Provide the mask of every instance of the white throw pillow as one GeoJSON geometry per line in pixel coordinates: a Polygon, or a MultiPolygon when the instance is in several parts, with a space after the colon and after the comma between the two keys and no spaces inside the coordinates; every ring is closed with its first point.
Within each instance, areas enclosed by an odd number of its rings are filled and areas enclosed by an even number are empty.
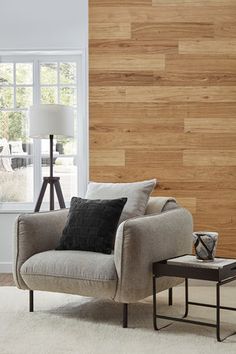
{"type": "Polygon", "coordinates": [[[127,197],[128,199],[125,205],[120,218],[119,223],[125,220],[130,218],[144,215],[146,208],[150,195],[157,183],[156,179],[151,179],[153,180],[148,180],[139,182],[127,183],[107,183],[89,182],[87,191],[86,196],[87,199],[114,199],[118,198],[127,197]]]}

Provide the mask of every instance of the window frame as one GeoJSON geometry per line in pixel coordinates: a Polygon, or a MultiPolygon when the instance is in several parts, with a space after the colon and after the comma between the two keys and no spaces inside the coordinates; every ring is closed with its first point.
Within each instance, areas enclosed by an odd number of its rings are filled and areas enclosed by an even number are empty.
{"type": "MultiPolygon", "coordinates": [[[[86,49],[77,49],[75,50],[56,50],[50,51],[46,50],[34,51],[0,51],[0,63],[9,62],[15,63],[26,62],[33,62],[33,104],[39,103],[40,91],[40,62],[61,61],[72,61],[77,63],[76,87],[77,89],[77,129],[78,133],[76,138],[77,146],[77,154],[72,156],[76,157],[77,179],[77,187],[78,195],[82,197],[85,195],[88,182],[88,139],[88,89],[87,56],[86,49]]],[[[33,157],[34,161],[33,186],[34,186],[33,195],[33,202],[0,202],[0,213],[17,213],[25,211],[33,211],[42,183],[41,154],[41,139],[33,139],[34,146],[33,155],[22,156],[23,158],[28,158],[33,157]]],[[[49,202],[44,202],[42,205],[42,210],[48,210],[49,206],[49,202]]],[[[11,157],[21,158],[21,156],[12,154],[11,157]]],[[[67,208],[69,205],[69,201],[65,201],[67,208]]],[[[54,86],[59,88],[59,83],[54,86]]],[[[14,81],[14,87],[16,84],[14,79],[14,81]]],[[[73,155],[65,155],[69,157],[73,155]]]]}

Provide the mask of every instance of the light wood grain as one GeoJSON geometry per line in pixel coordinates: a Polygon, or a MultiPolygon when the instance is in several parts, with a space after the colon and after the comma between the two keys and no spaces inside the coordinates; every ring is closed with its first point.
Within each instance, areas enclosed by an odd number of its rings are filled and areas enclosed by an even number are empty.
{"type": "Polygon", "coordinates": [[[90,165],[93,166],[125,166],[125,151],[123,150],[95,150],[91,149],[90,156],[90,165]]]}
{"type": "Polygon", "coordinates": [[[236,165],[236,0],[117,0],[91,0],[89,4],[90,30],[89,50],[90,58],[90,146],[91,152],[90,179],[99,181],[116,182],[130,182],[144,179],[157,178],[159,185],[152,194],[156,196],[172,196],[193,213],[195,230],[216,230],[220,235],[217,254],[223,256],[236,257],[236,165]]]}
{"type": "MultiPolygon", "coordinates": [[[[213,168],[208,168],[208,169],[204,166],[191,166],[179,167],[173,166],[173,168],[165,166],[161,167],[150,168],[144,167],[140,164],[139,168],[135,167],[112,167],[108,166],[102,169],[99,167],[91,167],[90,173],[94,181],[95,180],[109,182],[109,181],[118,182],[123,180],[128,182],[135,181],[139,181],[141,177],[143,179],[147,179],[151,176],[156,178],[163,183],[175,182],[177,178],[179,180],[177,181],[186,183],[191,180],[193,180],[197,183],[206,183],[210,181],[214,184],[218,183],[222,183],[222,180],[227,179],[228,183],[235,183],[235,167],[230,167],[226,166],[222,167],[216,166],[213,168]]],[[[193,189],[191,197],[195,197],[193,189]]],[[[158,189],[156,195],[160,195],[158,189]]],[[[221,198],[222,202],[225,200],[221,198]]],[[[167,193],[162,193],[163,195],[167,193]]]]}
{"type": "MultiPolygon", "coordinates": [[[[95,103],[90,101],[90,113],[93,119],[89,122],[101,122],[101,124],[109,122],[120,123],[139,123],[141,124],[154,123],[162,120],[164,127],[165,125],[165,118],[170,128],[171,124],[178,125],[178,119],[186,117],[191,113],[190,117],[194,117],[197,116],[197,109],[196,104],[189,106],[189,104],[179,103],[172,103],[162,104],[141,102],[135,103],[105,103],[100,101],[95,103]]],[[[226,110],[225,103],[220,105],[206,104],[208,105],[202,104],[201,109],[205,112],[210,112],[208,113],[216,117],[217,112],[220,112],[222,117],[224,117],[223,113],[228,111],[226,110]]],[[[236,102],[229,111],[228,114],[236,113],[236,102]]]]}
{"type": "Polygon", "coordinates": [[[146,151],[139,149],[126,149],[126,153],[125,157],[126,165],[127,167],[132,166],[137,166],[137,161],[142,161],[142,166],[145,167],[145,166],[151,168],[151,167],[155,168],[158,164],[162,166],[177,166],[181,164],[182,160],[182,153],[181,151],[157,150],[144,150],[146,151]]]}
{"type": "Polygon", "coordinates": [[[232,22],[236,14],[236,4],[225,6],[222,2],[221,6],[211,6],[207,5],[201,6],[187,6],[179,3],[178,6],[169,6],[168,4],[160,6],[144,6],[140,7],[132,6],[124,6],[116,7],[114,1],[112,1],[109,6],[90,6],[89,17],[90,15],[90,23],[102,23],[107,22],[120,23],[121,21],[125,23],[151,23],[155,22],[164,23],[170,23],[174,22],[183,23],[211,23],[213,24],[232,22]]]}
{"type": "Polygon", "coordinates": [[[152,4],[155,6],[156,5],[168,5],[177,6],[182,4],[186,5],[197,6],[208,6],[206,5],[214,6],[218,6],[223,4],[221,3],[224,3],[225,7],[227,5],[235,5],[235,0],[222,0],[224,1],[220,0],[152,0],[152,4]]]}
{"type": "MultiPolygon", "coordinates": [[[[104,70],[90,70],[90,85],[93,86],[236,86],[236,74],[228,73],[213,73],[208,72],[204,73],[201,72],[197,73],[188,73],[182,72],[180,73],[161,71],[145,70],[143,70],[143,65],[142,68],[138,68],[134,71],[127,70],[123,71],[115,68],[109,72],[109,77],[104,70]]],[[[113,65],[119,68],[120,64],[120,61],[113,65]]]]}
{"type": "Polygon", "coordinates": [[[162,54],[160,55],[169,54],[178,54],[178,40],[147,40],[149,41],[142,40],[136,41],[123,39],[125,40],[105,39],[100,40],[96,39],[94,40],[90,39],[90,50],[92,53],[92,55],[109,53],[113,54],[119,54],[119,56],[136,54],[140,56],[147,54],[162,54]]]}
{"type": "Polygon", "coordinates": [[[224,22],[216,23],[214,26],[214,37],[218,39],[225,38],[227,41],[229,38],[236,39],[236,25],[235,20],[231,22],[224,22]]]}
{"type": "Polygon", "coordinates": [[[99,6],[103,8],[105,6],[111,6],[111,5],[116,7],[131,6],[135,7],[139,6],[152,5],[152,0],[120,0],[116,1],[108,0],[90,0],[89,4],[92,9],[95,6],[99,6]]]}
{"type": "Polygon", "coordinates": [[[236,134],[236,119],[234,118],[230,118],[224,119],[226,118],[185,118],[184,123],[184,129],[187,134],[187,132],[198,133],[225,133],[232,134],[232,133],[236,134]]]}
{"type": "MultiPolygon", "coordinates": [[[[153,85],[154,81],[154,76],[152,71],[143,71],[143,67],[139,67],[137,66],[135,71],[126,70],[124,71],[115,68],[109,72],[109,77],[104,70],[90,70],[90,86],[125,86],[123,85],[130,86],[137,86],[141,83],[146,86],[153,85]]],[[[120,60],[118,63],[114,63],[114,66],[120,68],[120,60]]],[[[128,63],[126,63],[126,68],[129,68],[128,63]]],[[[121,64],[124,65],[124,60],[121,64]]],[[[110,62],[109,65],[110,67],[110,62]]]]}
{"type": "Polygon", "coordinates": [[[138,86],[132,87],[128,86],[108,87],[97,86],[97,87],[92,86],[90,89],[90,98],[91,102],[101,102],[99,101],[108,102],[158,102],[162,103],[173,102],[236,102],[236,86],[222,86],[200,87],[191,87],[165,86],[161,87],[157,86],[150,87],[144,86],[138,86]]]}
{"type": "Polygon", "coordinates": [[[183,166],[209,166],[207,167],[216,166],[236,166],[236,151],[234,150],[200,150],[201,148],[200,146],[198,151],[193,151],[187,150],[183,152],[183,166]]]}
{"type": "MultiPolygon", "coordinates": [[[[90,144],[91,148],[98,146],[102,149],[112,149],[116,147],[119,148],[130,149],[140,146],[144,149],[156,148],[159,147],[162,149],[167,149],[171,150],[184,148],[185,144],[185,137],[184,133],[160,133],[157,131],[153,131],[150,135],[150,131],[128,132],[94,132],[93,129],[90,133],[90,144]]],[[[140,162],[141,166],[143,164],[140,162]]],[[[191,143],[194,144],[194,142],[191,143]]]]}
{"type": "Polygon", "coordinates": [[[180,72],[189,73],[200,73],[198,72],[205,73],[231,73],[236,74],[236,56],[231,56],[217,55],[219,56],[211,55],[202,55],[180,54],[182,55],[172,56],[166,55],[166,70],[168,71],[182,73],[180,72]]]}
{"type": "Polygon", "coordinates": [[[210,118],[234,118],[236,115],[236,102],[226,102],[228,103],[222,102],[198,102],[196,103],[192,102],[187,104],[187,116],[190,118],[201,118],[205,117],[210,118]]]}
{"type": "Polygon", "coordinates": [[[179,43],[179,53],[182,54],[205,54],[203,55],[210,54],[223,54],[236,55],[236,40],[228,39],[224,39],[226,40],[208,40],[184,41],[180,40],[179,43]]]}
{"type": "Polygon", "coordinates": [[[93,69],[98,70],[130,70],[131,67],[133,71],[138,70],[143,71],[143,68],[147,66],[151,70],[164,70],[165,66],[165,56],[162,54],[157,54],[143,53],[142,55],[134,54],[126,55],[124,54],[118,58],[117,54],[103,54],[99,53],[101,54],[90,55],[90,64],[93,69]]]}
{"type": "Polygon", "coordinates": [[[187,209],[193,214],[195,214],[197,209],[197,200],[196,198],[186,197],[179,197],[178,199],[177,197],[177,202],[181,205],[187,209]]]}
{"type": "Polygon", "coordinates": [[[131,27],[129,23],[91,23],[89,29],[91,34],[90,35],[91,39],[129,39],[131,36],[131,27]]]}
{"type": "MultiPolygon", "coordinates": [[[[213,24],[209,23],[158,23],[154,22],[150,23],[143,22],[145,23],[135,23],[131,24],[131,38],[138,40],[141,39],[149,40],[160,39],[178,39],[207,38],[214,38],[214,28],[213,24]]],[[[226,32],[226,28],[222,29],[218,29],[218,35],[226,32]]]]}
{"type": "Polygon", "coordinates": [[[153,131],[157,132],[159,131],[167,133],[183,133],[184,129],[184,121],[182,117],[176,118],[170,118],[156,117],[148,119],[148,120],[144,117],[139,119],[136,115],[128,118],[116,116],[112,119],[99,117],[90,124],[90,131],[96,133],[96,132],[100,133],[101,132],[106,133],[110,132],[115,134],[118,133],[141,133],[153,131]]]}

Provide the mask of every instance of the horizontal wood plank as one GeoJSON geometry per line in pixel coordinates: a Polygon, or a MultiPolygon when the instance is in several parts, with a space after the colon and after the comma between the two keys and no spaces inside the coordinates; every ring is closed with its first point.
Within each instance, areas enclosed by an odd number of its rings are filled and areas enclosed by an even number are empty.
{"type": "Polygon", "coordinates": [[[109,75],[102,70],[90,70],[90,86],[137,86],[141,84],[147,86],[153,85],[154,81],[154,76],[152,71],[144,71],[140,68],[135,71],[127,71],[129,70],[123,71],[119,70],[109,71],[109,75]]]}
{"type": "Polygon", "coordinates": [[[200,87],[194,87],[162,86],[164,87],[154,86],[151,87],[147,86],[137,86],[133,87],[129,86],[107,87],[100,86],[90,88],[90,98],[91,102],[101,102],[99,101],[107,102],[158,102],[162,103],[173,102],[236,102],[236,86],[222,86],[200,87]]]}
{"type": "Polygon", "coordinates": [[[200,133],[227,133],[232,134],[232,133],[236,134],[236,119],[234,118],[185,118],[184,123],[184,128],[185,132],[200,133]]]}
{"type": "MultiPolygon", "coordinates": [[[[222,5],[222,0],[152,0],[152,4],[153,6],[158,5],[156,6],[163,5],[170,5],[174,6],[183,5],[190,5],[194,7],[201,6],[218,6],[222,5]]],[[[235,5],[235,0],[223,0],[224,5],[235,5]]]]}
{"type": "Polygon", "coordinates": [[[204,56],[207,54],[221,54],[236,55],[236,40],[230,39],[226,39],[224,40],[197,40],[193,41],[189,40],[183,41],[179,41],[179,53],[182,54],[204,54],[204,56]]]}
{"type": "MultiPolygon", "coordinates": [[[[126,70],[112,70],[104,72],[104,70],[93,70],[93,66],[91,66],[90,75],[90,85],[93,86],[236,86],[236,74],[228,73],[187,73],[183,72],[179,73],[162,71],[144,70],[138,69],[132,71],[126,70]]],[[[120,66],[119,62],[116,66],[120,66]]]]}
{"type": "Polygon", "coordinates": [[[211,23],[202,23],[204,22],[196,23],[177,23],[179,22],[173,23],[160,23],[152,22],[154,23],[149,23],[143,22],[145,23],[131,23],[131,38],[138,40],[143,39],[147,40],[162,39],[178,39],[207,38],[214,38],[214,25],[211,23]]]}
{"type": "Polygon", "coordinates": [[[94,54],[100,54],[104,55],[106,53],[125,55],[138,54],[136,55],[151,54],[178,54],[178,48],[179,44],[177,40],[138,40],[140,41],[132,40],[121,40],[117,41],[116,39],[104,39],[100,40],[94,39],[90,39],[90,51],[94,54]]]}
{"type": "Polygon", "coordinates": [[[183,153],[183,166],[205,166],[209,167],[214,166],[236,166],[236,151],[234,150],[201,150],[201,146],[200,149],[196,151],[188,150],[184,150],[183,153]]]}
{"type": "MultiPolygon", "coordinates": [[[[114,1],[110,2],[109,6],[90,6],[89,17],[90,15],[90,23],[104,23],[109,22],[118,23],[122,22],[127,23],[135,23],[139,22],[144,23],[156,23],[154,22],[169,23],[177,22],[180,23],[216,23],[214,24],[222,23],[233,22],[236,15],[236,5],[234,0],[234,4],[227,6],[222,5],[220,6],[210,6],[205,4],[204,6],[195,6],[194,9],[192,5],[187,6],[183,4],[178,4],[178,6],[171,6],[167,4],[160,6],[144,6],[140,7],[132,6],[124,6],[116,7],[114,1]]],[[[141,42],[142,38],[140,38],[141,42]]]]}
{"type": "Polygon", "coordinates": [[[157,132],[160,131],[163,133],[179,133],[183,133],[184,129],[184,122],[183,118],[170,118],[156,117],[148,120],[144,117],[141,119],[135,116],[128,118],[124,116],[120,118],[116,116],[111,119],[108,117],[103,117],[99,116],[90,123],[90,131],[94,133],[98,132],[99,133],[140,133],[153,131],[157,132]]]}
{"type": "Polygon", "coordinates": [[[91,23],[89,27],[90,34],[90,38],[93,39],[122,39],[127,39],[131,38],[131,27],[129,23],[110,23],[104,22],[106,23],[91,23]]]}
{"type": "Polygon", "coordinates": [[[137,55],[138,54],[122,55],[118,56],[117,54],[110,54],[95,54],[90,55],[90,68],[97,70],[130,70],[131,67],[133,71],[137,70],[142,72],[144,67],[149,67],[150,70],[164,70],[165,66],[165,56],[162,54],[155,54],[145,53],[137,55]]]}
{"type": "MultiPolygon", "coordinates": [[[[177,125],[179,124],[179,118],[188,117],[188,114],[192,114],[189,116],[197,116],[197,106],[189,106],[189,104],[181,103],[149,103],[145,102],[127,103],[119,102],[115,103],[93,102],[90,101],[90,113],[93,118],[92,122],[104,124],[110,123],[119,124],[123,121],[129,124],[137,123],[144,124],[150,123],[151,124],[158,122],[159,118],[163,124],[165,120],[170,127],[170,124],[177,125]]],[[[224,103],[220,105],[207,104],[202,105],[202,112],[208,112],[215,116],[219,111],[224,118],[223,112],[227,112],[227,108],[224,103]]],[[[229,115],[232,112],[236,112],[236,102],[230,110],[229,115]]]]}
{"type": "Polygon", "coordinates": [[[231,118],[235,116],[236,116],[236,102],[226,102],[228,103],[222,102],[192,102],[187,104],[187,116],[190,118],[206,118],[204,117],[211,118],[231,118]]]}
{"type": "Polygon", "coordinates": [[[90,152],[90,165],[93,166],[125,166],[125,151],[123,150],[101,150],[99,149],[95,150],[91,149],[90,152]]]}
{"type": "Polygon", "coordinates": [[[178,167],[174,166],[173,168],[165,166],[163,167],[156,166],[155,168],[143,168],[141,164],[138,169],[136,165],[136,167],[112,167],[108,166],[105,170],[98,167],[91,167],[90,172],[92,176],[96,176],[96,180],[100,181],[109,182],[117,182],[121,181],[125,182],[140,181],[140,178],[145,179],[155,178],[163,183],[168,182],[175,182],[177,181],[187,183],[191,180],[193,180],[197,183],[205,183],[209,182],[209,180],[213,183],[222,183],[226,178],[228,183],[235,183],[235,167],[227,167],[229,166],[220,167],[216,166],[216,167],[207,169],[205,166],[178,167]]]}
{"type": "Polygon", "coordinates": [[[107,6],[111,6],[111,5],[116,7],[131,6],[135,7],[140,6],[152,5],[152,0],[120,0],[116,1],[110,0],[90,0],[89,3],[90,7],[92,8],[98,6],[103,8],[103,7],[107,6]]]}
{"type": "Polygon", "coordinates": [[[202,56],[202,55],[181,54],[176,56],[172,56],[166,55],[166,68],[167,72],[190,73],[200,73],[198,72],[205,73],[231,73],[236,74],[236,56],[224,56],[206,55],[202,56]]]}
{"type": "Polygon", "coordinates": [[[137,161],[142,161],[142,166],[144,167],[146,166],[150,168],[152,167],[155,168],[158,164],[162,166],[172,166],[176,165],[177,166],[181,164],[182,160],[182,151],[178,150],[171,151],[167,150],[168,151],[162,150],[144,150],[146,151],[139,149],[127,149],[125,155],[125,160],[126,166],[137,166],[137,161]]]}

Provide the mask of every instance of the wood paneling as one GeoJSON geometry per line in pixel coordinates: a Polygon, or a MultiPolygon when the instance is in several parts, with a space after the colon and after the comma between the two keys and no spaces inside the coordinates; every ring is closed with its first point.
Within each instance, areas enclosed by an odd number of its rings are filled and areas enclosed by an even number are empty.
{"type": "Polygon", "coordinates": [[[157,177],[159,184],[153,195],[173,196],[193,213],[195,230],[206,229],[219,231],[220,237],[218,255],[236,257],[236,65],[236,0],[119,0],[90,0],[90,131],[90,179],[100,181],[127,182],[157,177]]]}
{"type": "MultiPolygon", "coordinates": [[[[146,40],[165,39],[175,39],[209,38],[213,38],[214,34],[214,26],[209,23],[177,23],[179,22],[173,23],[158,23],[154,22],[150,23],[143,22],[145,23],[133,23],[131,26],[131,37],[137,40],[142,39],[146,40]]],[[[218,29],[219,33],[225,33],[226,30],[221,27],[218,29]]]]}
{"type": "Polygon", "coordinates": [[[236,166],[236,151],[234,150],[201,150],[195,151],[187,150],[183,152],[183,165],[186,166],[205,166],[209,167],[214,166],[236,166]]]}
{"type": "Polygon", "coordinates": [[[91,24],[90,30],[91,36],[90,34],[91,39],[120,39],[129,39],[131,36],[131,28],[130,24],[126,23],[95,23],[91,24]]]}
{"type": "Polygon", "coordinates": [[[93,166],[125,166],[125,151],[123,150],[92,150],[91,148],[90,155],[90,165],[93,166]]]}
{"type": "Polygon", "coordinates": [[[203,40],[189,41],[191,40],[185,41],[179,41],[179,53],[182,54],[205,54],[203,55],[210,54],[223,54],[236,55],[236,40],[228,39],[224,40],[203,40]]]}
{"type": "Polygon", "coordinates": [[[168,55],[166,58],[166,70],[168,71],[182,73],[182,72],[187,73],[195,73],[197,77],[199,72],[204,73],[231,73],[236,74],[236,56],[221,55],[215,56],[217,55],[203,55],[195,54],[197,55],[186,54],[173,56],[168,55]]]}
{"type": "Polygon", "coordinates": [[[195,7],[189,5],[180,4],[177,6],[170,6],[168,3],[163,6],[149,6],[145,3],[143,7],[131,6],[123,6],[117,7],[115,1],[110,1],[110,6],[90,6],[90,24],[97,23],[111,22],[116,23],[135,23],[140,22],[145,23],[151,23],[155,22],[162,23],[172,23],[176,22],[185,23],[211,23],[215,24],[232,22],[236,14],[235,0],[234,4],[226,6],[211,6],[207,5],[195,7]]]}
{"type": "Polygon", "coordinates": [[[236,134],[236,119],[234,118],[185,118],[184,122],[184,126],[185,132],[200,133],[217,133],[236,134]]]}
{"type": "Polygon", "coordinates": [[[90,66],[95,70],[112,70],[116,71],[123,70],[130,70],[131,67],[133,71],[143,71],[143,68],[146,64],[150,70],[165,70],[165,58],[164,54],[152,54],[148,53],[138,54],[133,54],[129,55],[123,54],[121,59],[117,63],[117,54],[105,53],[104,54],[100,53],[101,54],[90,54],[90,66]]]}
{"type": "Polygon", "coordinates": [[[90,90],[90,102],[140,102],[140,100],[147,102],[167,103],[172,102],[236,102],[236,86],[216,86],[202,87],[168,86],[161,87],[159,86],[146,87],[148,86],[137,86],[133,87],[125,86],[111,86],[107,87],[96,86],[92,86],[90,90]]]}
{"type": "MultiPolygon", "coordinates": [[[[195,6],[205,6],[203,5],[217,6],[222,5],[222,0],[152,0],[152,4],[155,6],[156,5],[160,5],[164,4],[164,5],[168,4],[169,5],[176,6],[180,4],[195,6]]],[[[233,5],[235,4],[235,0],[223,0],[224,5],[233,5]]]]}

